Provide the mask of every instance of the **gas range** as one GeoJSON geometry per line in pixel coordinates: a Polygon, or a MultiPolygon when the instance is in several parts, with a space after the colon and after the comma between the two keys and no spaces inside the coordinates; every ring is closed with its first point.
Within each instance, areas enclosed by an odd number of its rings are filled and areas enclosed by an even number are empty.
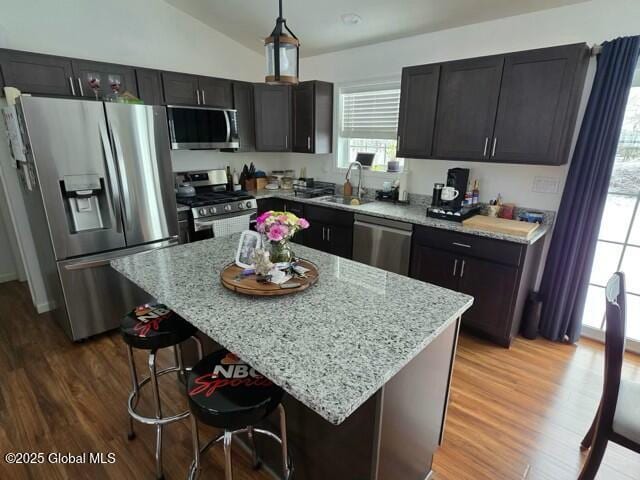
{"type": "Polygon", "coordinates": [[[256,199],[245,191],[228,192],[226,191],[214,191],[207,187],[203,188],[196,188],[196,195],[191,197],[178,197],[177,202],[189,206],[194,219],[206,217],[214,217],[239,213],[254,213],[257,209],[257,203],[256,199]]]}

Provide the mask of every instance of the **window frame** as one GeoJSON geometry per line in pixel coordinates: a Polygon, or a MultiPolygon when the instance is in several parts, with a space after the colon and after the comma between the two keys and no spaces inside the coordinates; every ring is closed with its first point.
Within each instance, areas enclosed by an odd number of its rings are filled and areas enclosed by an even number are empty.
{"type": "MultiPolygon", "coordinates": [[[[348,137],[341,137],[342,113],[343,106],[342,101],[342,95],[360,90],[364,91],[371,90],[371,91],[397,88],[401,88],[401,76],[390,76],[358,81],[341,83],[336,85],[334,103],[338,108],[334,109],[334,149],[335,153],[332,168],[335,175],[345,175],[348,169],[348,162],[343,162],[345,155],[348,155],[348,137]]],[[[378,171],[369,169],[362,170],[363,178],[373,178],[383,180],[391,180],[397,178],[398,175],[408,170],[409,159],[401,157],[403,160],[402,168],[397,172],[378,171]]]]}

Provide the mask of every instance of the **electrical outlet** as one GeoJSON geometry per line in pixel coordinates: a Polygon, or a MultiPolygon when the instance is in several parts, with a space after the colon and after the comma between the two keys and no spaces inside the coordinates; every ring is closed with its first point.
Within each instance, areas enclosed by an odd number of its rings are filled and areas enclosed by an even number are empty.
{"type": "Polygon", "coordinates": [[[556,177],[551,177],[538,176],[534,177],[532,191],[535,192],[540,193],[557,194],[559,191],[560,183],[560,179],[556,177]]]}

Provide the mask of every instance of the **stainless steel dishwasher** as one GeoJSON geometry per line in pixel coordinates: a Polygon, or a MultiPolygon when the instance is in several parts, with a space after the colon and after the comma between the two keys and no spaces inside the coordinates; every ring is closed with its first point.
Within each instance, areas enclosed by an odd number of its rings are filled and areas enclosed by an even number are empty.
{"type": "Polygon", "coordinates": [[[360,214],[355,214],[353,245],[353,260],[380,268],[384,270],[408,276],[413,225],[412,224],[360,214]]]}

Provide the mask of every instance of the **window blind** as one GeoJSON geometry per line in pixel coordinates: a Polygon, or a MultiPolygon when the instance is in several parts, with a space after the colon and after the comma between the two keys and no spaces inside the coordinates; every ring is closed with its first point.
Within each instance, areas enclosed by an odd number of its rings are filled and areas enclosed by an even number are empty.
{"type": "Polygon", "coordinates": [[[400,89],[373,90],[341,94],[342,111],[341,116],[342,122],[340,136],[350,138],[396,139],[397,129],[400,94],[400,89]]]}

